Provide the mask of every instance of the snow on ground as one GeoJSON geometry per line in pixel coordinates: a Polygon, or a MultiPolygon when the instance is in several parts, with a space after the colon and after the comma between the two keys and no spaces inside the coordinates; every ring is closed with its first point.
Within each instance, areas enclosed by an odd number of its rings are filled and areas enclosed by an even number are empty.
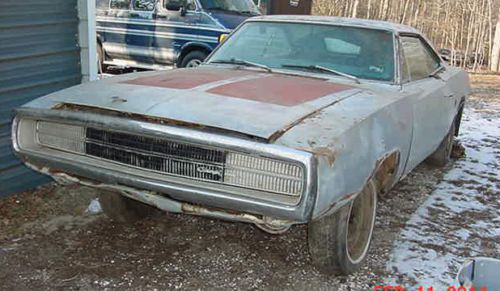
{"type": "Polygon", "coordinates": [[[457,162],[427,199],[410,218],[394,245],[387,268],[392,273],[398,273],[398,278],[406,277],[405,282],[400,282],[395,278],[388,279],[391,283],[418,286],[433,286],[435,290],[445,290],[450,286],[458,286],[455,280],[458,269],[468,257],[485,256],[498,257],[500,253],[500,127],[498,117],[467,110],[464,117],[461,134],[459,138],[466,149],[466,157],[457,162]]]}

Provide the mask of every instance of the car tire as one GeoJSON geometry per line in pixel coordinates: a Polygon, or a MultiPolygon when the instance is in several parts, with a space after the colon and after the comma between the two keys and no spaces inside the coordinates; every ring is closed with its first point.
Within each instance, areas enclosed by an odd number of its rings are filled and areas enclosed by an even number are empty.
{"type": "Polygon", "coordinates": [[[196,67],[202,64],[205,59],[206,59],[207,55],[205,52],[201,51],[193,51],[184,56],[179,67],[184,68],[196,67]]]}
{"type": "Polygon", "coordinates": [[[453,147],[456,130],[455,127],[456,121],[454,121],[451,126],[447,134],[439,146],[434,153],[433,153],[426,159],[426,163],[432,166],[438,167],[442,167],[446,166],[451,159],[451,155],[453,147]]]}
{"type": "Polygon", "coordinates": [[[97,62],[98,74],[106,73],[107,67],[108,66],[104,65],[105,57],[104,50],[100,42],[97,42],[97,47],[96,45],[97,53],[97,62]]]}
{"type": "Polygon", "coordinates": [[[371,180],[356,198],[332,214],[311,222],[308,227],[308,245],[313,264],[321,272],[326,274],[343,275],[347,275],[357,271],[365,260],[371,243],[376,214],[377,202],[377,193],[376,184],[371,180]]]}
{"type": "Polygon", "coordinates": [[[155,212],[160,211],[155,208],[151,206],[129,198],[124,196],[118,192],[108,191],[101,191],[99,195],[99,201],[104,214],[114,221],[122,223],[133,223],[149,216],[155,212]]]}

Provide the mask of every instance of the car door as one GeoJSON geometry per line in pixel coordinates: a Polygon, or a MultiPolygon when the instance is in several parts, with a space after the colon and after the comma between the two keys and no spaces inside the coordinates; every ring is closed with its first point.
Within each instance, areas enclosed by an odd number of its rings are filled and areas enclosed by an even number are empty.
{"type": "Polygon", "coordinates": [[[156,53],[155,58],[156,62],[164,64],[174,64],[183,47],[190,43],[198,41],[199,37],[198,25],[200,17],[200,13],[197,8],[197,4],[195,0],[163,0],[162,5],[159,9],[156,15],[156,40],[155,45],[156,53]]]}
{"type": "Polygon", "coordinates": [[[154,63],[155,31],[156,30],[154,20],[154,16],[157,0],[132,0],[132,8],[130,12],[130,22],[127,28],[126,42],[128,55],[127,58],[137,63],[150,64],[154,63]]]}
{"type": "Polygon", "coordinates": [[[411,149],[406,169],[406,173],[410,171],[424,160],[437,149],[449,130],[455,115],[456,110],[453,95],[444,76],[447,74],[437,74],[431,75],[438,70],[445,70],[441,63],[440,59],[428,43],[424,39],[417,35],[400,35],[400,44],[403,62],[402,67],[403,91],[410,96],[413,113],[413,133],[411,149]]]}
{"type": "MultiPolygon", "coordinates": [[[[127,47],[127,33],[129,26],[128,20],[130,16],[131,0],[110,0],[108,9],[102,14],[98,14],[96,21],[96,28],[98,33],[101,37],[102,44],[107,56],[111,57],[111,59],[121,59],[128,54],[127,47]]],[[[97,11],[101,13],[101,10],[97,11]]]]}

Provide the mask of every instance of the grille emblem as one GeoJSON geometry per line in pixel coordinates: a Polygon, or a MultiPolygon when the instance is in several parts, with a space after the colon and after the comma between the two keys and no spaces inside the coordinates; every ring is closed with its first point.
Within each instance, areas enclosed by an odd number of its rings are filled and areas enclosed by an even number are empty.
{"type": "Polygon", "coordinates": [[[206,174],[210,174],[216,176],[222,176],[222,170],[215,169],[203,166],[200,166],[196,168],[196,171],[199,173],[206,174]]]}

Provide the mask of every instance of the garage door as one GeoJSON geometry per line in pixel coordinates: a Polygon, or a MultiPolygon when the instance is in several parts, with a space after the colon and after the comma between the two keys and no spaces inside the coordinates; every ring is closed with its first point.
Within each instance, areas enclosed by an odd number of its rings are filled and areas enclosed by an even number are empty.
{"type": "Polygon", "coordinates": [[[27,190],[49,180],[22,166],[19,160],[15,158],[11,150],[10,125],[13,115],[13,109],[35,98],[57,90],[77,84],[81,81],[80,56],[77,40],[78,30],[77,0],[0,0],[0,196],[15,192],[27,190]]]}

